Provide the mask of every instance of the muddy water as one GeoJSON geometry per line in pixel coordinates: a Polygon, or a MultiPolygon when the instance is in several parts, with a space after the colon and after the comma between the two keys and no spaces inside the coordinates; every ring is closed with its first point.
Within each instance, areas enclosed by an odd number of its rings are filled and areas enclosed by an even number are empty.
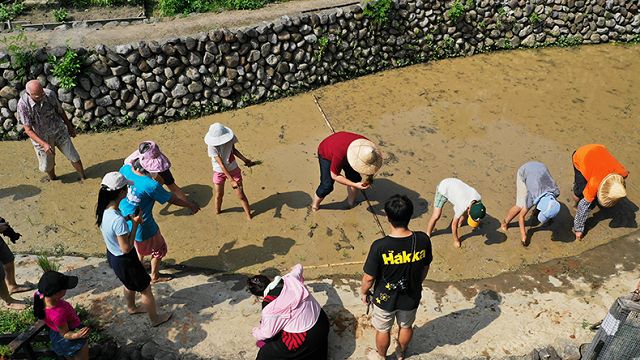
{"type": "MultiPolygon", "coordinates": [[[[527,265],[577,255],[631,232],[637,227],[640,187],[633,174],[640,173],[637,152],[640,146],[639,110],[640,48],[610,45],[568,49],[518,51],[449,60],[395,70],[320,89],[315,94],[336,129],[363,133],[382,146],[388,160],[369,194],[376,214],[381,215],[381,202],[394,193],[406,193],[417,203],[413,228],[423,230],[430,215],[435,187],[443,177],[457,176],[480,191],[489,215],[479,232],[462,227],[463,249],[454,249],[448,225],[453,210],[447,205],[433,240],[435,258],[430,278],[438,282],[489,277],[527,265]],[[575,147],[592,142],[605,143],[631,173],[628,183],[629,200],[611,210],[595,211],[588,224],[591,228],[585,241],[573,242],[570,191],[573,175],[570,156],[575,147]],[[522,163],[534,159],[545,163],[560,186],[564,205],[558,219],[548,228],[534,232],[530,248],[520,246],[518,228],[512,227],[507,235],[497,232],[498,221],[515,201],[515,172],[522,163]]],[[[0,161],[3,165],[0,195],[2,214],[25,236],[14,250],[63,250],[85,254],[104,253],[102,240],[93,223],[93,210],[100,178],[106,171],[115,171],[140,140],[155,139],[171,159],[176,180],[204,209],[193,217],[175,207],[156,206],[156,218],[169,245],[168,261],[232,272],[255,272],[271,268],[284,269],[300,261],[308,266],[309,275],[359,274],[362,262],[372,241],[380,235],[365,202],[348,211],[342,210],[346,190],[338,185],[321,212],[310,213],[308,206],[318,181],[316,146],[329,132],[309,93],[296,97],[195,120],[132,130],[79,136],[75,141],[92,179],[78,183],[70,165],[59,157],[60,182],[42,183],[30,143],[0,143],[0,161]],[[218,121],[231,126],[240,139],[239,150],[263,164],[243,171],[246,192],[257,215],[251,223],[245,220],[238,202],[228,188],[223,207],[228,210],[216,217],[213,213],[211,168],[202,139],[210,123],[218,121]]]]}

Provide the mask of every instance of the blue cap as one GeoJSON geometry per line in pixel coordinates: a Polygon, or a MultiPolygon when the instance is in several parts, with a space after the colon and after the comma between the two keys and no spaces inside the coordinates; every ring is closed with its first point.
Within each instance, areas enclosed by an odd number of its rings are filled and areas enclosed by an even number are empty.
{"type": "Polygon", "coordinates": [[[560,209],[560,203],[556,199],[554,195],[549,192],[541,197],[537,205],[537,209],[539,210],[538,219],[542,225],[549,220],[553,218],[559,213],[560,209]]]}

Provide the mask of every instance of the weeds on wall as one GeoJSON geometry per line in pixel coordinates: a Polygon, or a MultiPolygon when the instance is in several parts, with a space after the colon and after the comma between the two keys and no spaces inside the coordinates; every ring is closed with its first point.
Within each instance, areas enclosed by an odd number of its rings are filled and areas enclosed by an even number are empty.
{"type": "Polygon", "coordinates": [[[379,26],[386,24],[388,22],[393,6],[393,0],[371,0],[364,3],[363,13],[365,16],[371,19],[373,23],[379,26]]]}
{"type": "Polygon", "coordinates": [[[68,20],[69,16],[69,14],[67,10],[63,8],[58,8],[60,9],[54,9],[52,13],[54,18],[56,22],[64,22],[68,20]]]}
{"type": "Polygon", "coordinates": [[[82,62],[81,58],[76,51],[68,47],[67,50],[61,58],[57,58],[54,56],[49,57],[49,61],[52,65],[52,74],[60,81],[59,86],[66,90],[70,90],[76,87],[78,76],[80,73],[82,62]]]}
{"type": "Polygon", "coordinates": [[[581,45],[583,42],[583,38],[580,36],[567,36],[563,35],[558,38],[554,45],[560,47],[573,47],[581,45]]]}
{"type": "Polygon", "coordinates": [[[30,67],[36,63],[35,55],[36,47],[35,42],[29,42],[26,36],[22,31],[16,35],[4,37],[0,42],[5,46],[9,55],[10,55],[12,67],[16,72],[16,79],[23,83],[30,73],[30,67]]]}
{"type": "Polygon", "coordinates": [[[320,62],[325,53],[327,47],[329,43],[329,39],[327,36],[323,36],[318,39],[317,45],[318,43],[318,49],[314,52],[314,56],[317,62],[320,62]]]}
{"type": "Polygon", "coordinates": [[[465,8],[461,0],[455,0],[452,4],[450,9],[446,12],[449,17],[453,22],[456,22],[465,15],[465,8]]]}
{"type": "Polygon", "coordinates": [[[24,12],[24,5],[21,1],[17,1],[12,4],[0,4],[0,22],[7,22],[5,21],[13,20],[24,12]]]}

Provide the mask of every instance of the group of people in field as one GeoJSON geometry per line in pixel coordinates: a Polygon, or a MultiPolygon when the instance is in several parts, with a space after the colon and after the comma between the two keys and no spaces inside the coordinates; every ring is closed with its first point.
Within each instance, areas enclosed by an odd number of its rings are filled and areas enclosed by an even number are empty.
{"type": "MultiPolygon", "coordinates": [[[[139,144],[116,171],[105,174],[97,191],[96,222],[104,240],[108,263],[123,286],[125,304],[129,314],[147,313],[152,327],[170,321],[172,314],[158,311],[151,284],[172,280],[160,272],[161,261],[168,251],[167,242],[154,218],[154,203],[168,203],[187,208],[194,214],[201,210],[177,184],[171,170],[171,162],[156,142],[148,140],[139,144]],[[145,257],[150,257],[150,270],[145,269],[145,257]],[[136,293],[140,293],[140,303],[136,302],[136,293]]],[[[480,226],[487,212],[480,193],[472,186],[457,178],[445,178],[436,187],[432,213],[424,232],[408,227],[414,213],[413,202],[404,194],[390,194],[384,205],[389,234],[372,242],[363,268],[364,272],[360,293],[363,303],[371,307],[371,323],[376,330],[375,347],[366,355],[371,359],[384,359],[391,342],[391,329],[396,322],[398,326],[396,357],[403,360],[412,336],[412,329],[422,292],[422,285],[433,259],[431,237],[445,205],[451,203],[454,212],[451,227],[455,247],[461,247],[459,230],[465,223],[474,229],[480,226]]],[[[247,289],[261,300],[262,311],[261,322],[252,332],[259,348],[257,359],[327,359],[328,353],[329,319],[304,283],[303,268],[299,263],[286,275],[272,279],[259,275],[248,278],[247,289]]],[[[309,207],[315,211],[322,209],[322,202],[333,190],[336,182],[347,187],[347,206],[354,207],[359,193],[372,186],[374,176],[383,165],[383,154],[377,145],[362,135],[349,132],[337,132],[324,139],[317,148],[320,181],[309,207]]],[[[18,105],[19,118],[35,149],[40,169],[55,181],[55,148],[69,160],[82,178],[86,178],[80,157],[71,140],[76,134],[54,93],[33,80],[28,83],[18,105]]],[[[604,145],[588,144],[577,149],[572,156],[576,213],[573,226],[576,239],[583,239],[588,212],[596,206],[612,207],[626,196],[625,180],[629,173],[604,145]]],[[[87,338],[90,330],[82,325],[72,306],[63,299],[67,290],[76,287],[80,279],[49,270],[40,279],[34,298],[34,314],[47,323],[54,352],[62,356],[78,359],[88,359],[87,338]]],[[[530,245],[524,220],[531,210],[541,226],[551,221],[560,213],[559,189],[548,168],[536,160],[522,165],[515,174],[515,202],[501,222],[501,230],[506,231],[513,220],[517,219],[523,246],[530,245]]],[[[221,212],[226,181],[229,181],[248,219],[252,217],[251,205],[243,189],[243,178],[238,158],[248,167],[255,164],[237,149],[238,139],[231,129],[219,123],[213,123],[203,138],[212,164],[216,214],[221,212]]],[[[4,266],[6,283],[0,285],[0,296],[9,304],[16,302],[9,293],[29,290],[16,284],[11,251],[0,246],[0,259],[4,266]]]]}

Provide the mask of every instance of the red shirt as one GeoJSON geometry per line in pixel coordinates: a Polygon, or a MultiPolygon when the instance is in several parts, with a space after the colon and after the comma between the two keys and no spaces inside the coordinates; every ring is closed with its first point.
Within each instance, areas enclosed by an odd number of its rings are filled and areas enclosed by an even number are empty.
{"type": "Polygon", "coordinates": [[[324,159],[329,160],[331,163],[330,169],[333,174],[339,175],[344,167],[348,166],[347,155],[348,146],[355,140],[360,139],[366,139],[364,136],[348,132],[336,132],[323,140],[319,145],[318,150],[318,155],[324,159]]]}
{"type": "Polygon", "coordinates": [[[615,173],[627,178],[628,172],[620,162],[611,155],[604,145],[596,144],[588,144],[577,149],[572,158],[574,167],[586,178],[587,184],[583,192],[583,196],[588,202],[592,202],[596,199],[599,186],[602,181],[608,174],[615,173]]]}

